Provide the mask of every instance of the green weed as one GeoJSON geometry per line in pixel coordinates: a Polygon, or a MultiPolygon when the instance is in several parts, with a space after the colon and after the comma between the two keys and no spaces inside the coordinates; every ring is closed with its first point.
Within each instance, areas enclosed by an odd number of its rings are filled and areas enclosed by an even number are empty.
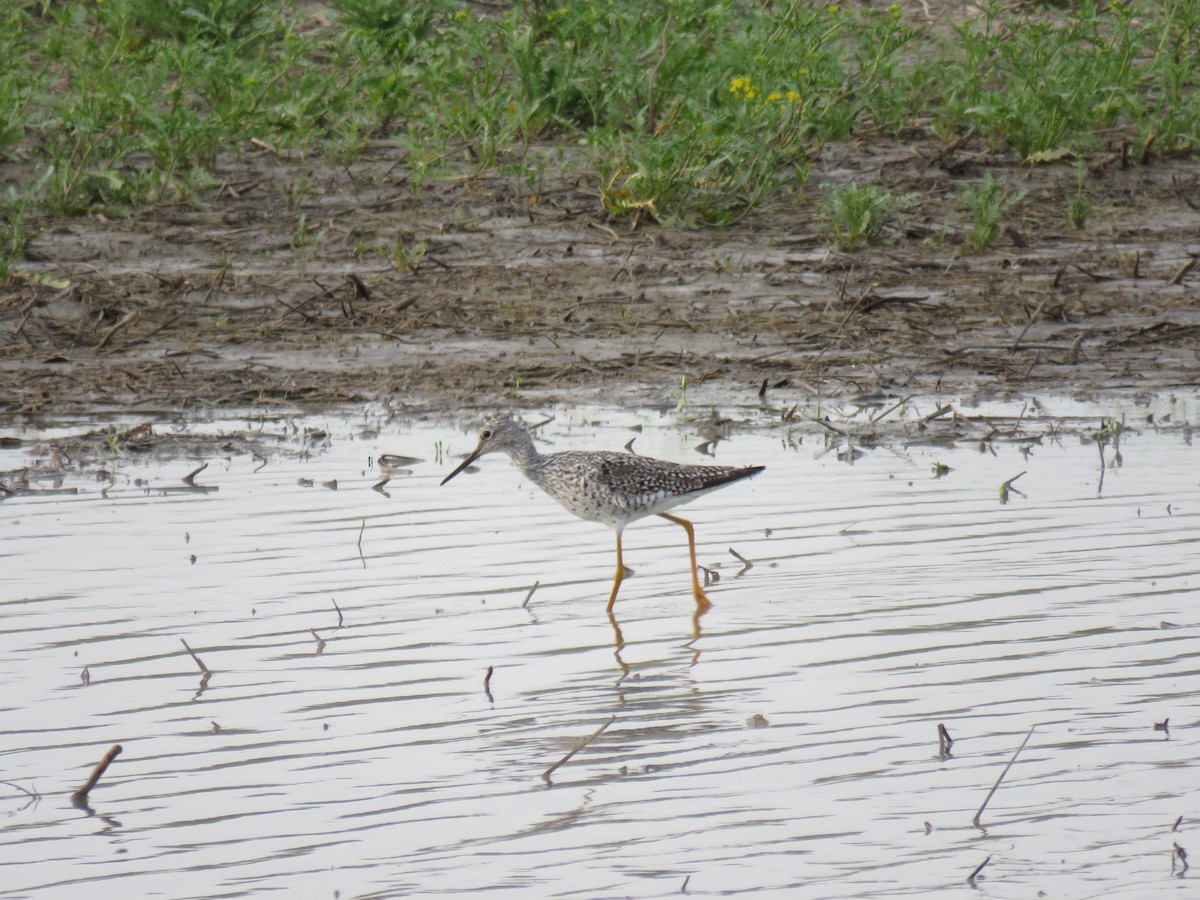
{"type": "Polygon", "coordinates": [[[833,241],[844,251],[853,251],[865,244],[877,243],[881,239],[883,231],[893,213],[906,207],[912,202],[910,196],[897,197],[885,190],[874,186],[861,187],[852,183],[839,189],[825,183],[821,186],[826,193],[822,214],[833,241]]]}
{"type": "Polygon", "coordinates": [[[968,239],[974,250],[981,251],[991,248],[999,235],[1001,222],[1005,216],[1027,193],[1023,190],[1010,192],[999,182],[993,180],[990,173],[986,173],[979,187],[966,189],[961,196],[972,216],[972,225],[968,239]]]}
{"type": "Polygon", "coordinates": [[[1067,221],[1073,228],[1082,229],[1091,213],[1092,209],[1092,202],[1084,192],[1084,184],[1087,170],[1085,165],[1081,164],[1077,168],[1077,183],[1075,192],[1068,196],[1066,215],[1067,221]]]}

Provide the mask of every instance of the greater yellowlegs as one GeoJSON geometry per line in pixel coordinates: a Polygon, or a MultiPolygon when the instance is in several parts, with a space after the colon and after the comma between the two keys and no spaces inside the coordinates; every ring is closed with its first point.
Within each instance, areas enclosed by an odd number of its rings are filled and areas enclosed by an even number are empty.
{"type": "Polygon", "coordinates": [[[655,514],[683,527],[687,534],[694,596],[699,612],[712,605],[700,584],[697,572],[694,530],[690,521],[670,515],[666,511],[729,484],[761,473],[763,466],[688,465],[643,457],[630,453],[602,451],[572,451],[544,454],[537,450],[529,433],[506,414],[490,417],[481,428],[477,448],[440,483],[444,485],[483,454],[504,451],[526,477],[577,517],[609,525],[616,533],[617,565],[607,609],[611,612],[625,572],[621,541],[623,529],[633,521],[655,514]]]}

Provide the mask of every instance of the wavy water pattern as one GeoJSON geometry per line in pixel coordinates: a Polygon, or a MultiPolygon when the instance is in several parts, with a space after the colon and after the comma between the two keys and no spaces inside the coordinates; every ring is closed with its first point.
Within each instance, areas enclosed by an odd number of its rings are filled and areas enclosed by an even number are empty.
{"type": "MultiPolygon", "coordinates": [[[[197,481],[218,491],[176,491],[193,460],[121,465],[113,482],[78,482],[78,495],[14,496],[0,503],[0,817],[0,883],[11,898],[289,896],[367,898],[483,892],[493,896],[602,897],[746,894],[811,897],[916,896],[1068,897],[1188,894],[1192,875],[1172,871],[1174,844],[1191,849],[1200,803],[1200,616],[1200,460],[1185,431],[1128,430],[1120,464],[1101,472],[1096,444],[1076,437],[1020,446],[888,447],[845,463],[816,436],[799,443],[770,434],[738,435],[715,448],[717,462],[767,465],[762,476],[706,497],[685,511],[697,524],[701,563],[718,573],[711,612],[694,622],[681,529],[654,519],[626,530],[626,561],[637,573],[623,585],[613,621],[603,613],[615,559],[610,531],[570,517],[498,457],[441,488],[441,478],[473,441],[464,430],[420,424],[363,436],[334,421],[330,450],[303,460],[214,459],[197,481]],[[124,749],[91,795],[88,811],[68,798],[109,745],[124,749]],[[419,457],[378,492],[375,459],[383,451],[419,457]],[[1037,727],[975,828],[971,820],[1013,751],[1037,727]],[[609,727],[545,780],[541,773],[611,718],[609,727]],[[1023,470],[1015,493],[1002,505],[998,486],[1023,470]],[[204,683],[181,638],[213,673],[204,683]],[[956,741],[939,753],[939,723],[956,741]],[[973,889],[965,878],[990,856],[973,889]],[[755,563],[742,572],[729,547],[755,563]]],[[[638,452],[700,462],[695,439],[666,417],[601,411],[552,423],[545,431],[556,447],[620,448],[635,434],[638,452]]]]}

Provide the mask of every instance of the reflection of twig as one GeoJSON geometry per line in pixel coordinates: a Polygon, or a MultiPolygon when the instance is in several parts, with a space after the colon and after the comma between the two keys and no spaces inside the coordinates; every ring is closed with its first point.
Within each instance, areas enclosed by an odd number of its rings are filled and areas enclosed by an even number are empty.
{"type": "Polygon", "coordinates": [[[754,563],[744,557],[732,548],[728,548],[729,552],[741,563],[743,567],[734,577],[739,577],[746,572],[753,568],[754,563]]]}
{"type": "Polygon", "coordinates": [[[980,827],[980,819],[985,808],[1000,785],[1001,782],[1031,737],[1036,727],[1036,723],[1030,729],[1024,740],[1016,750],[1005,767],[1002,771],[977,812],[973,820],[976,827],[980,827]]]}
{"type": "Polygon", "coordinates": [[[366,521],[364,517],[361,525],[357,543],[358,550],[364,569],[366,568],[366,560],[362,548],[362,542],[366,521]]]}
{"type": "Polygon", "coordinates": [[[562,758],[543,772],[542,776],[549,784],[552,773],[572,758],[577,753],[586,747],[592,742],[601,734],[616,720],[616,716],[612,716],[609,720],[596,729],[591,735],[579,743],[562,758]]]}
{"type": "Polygon", "coordinates": [[[19,791],[28,797],[29,799],[24,806],[14,812],[19,812],[39,802],[42,796],[35,789],[31,791],[15,783],[7,781],[0,781],[1,784],[9,786],[19,791]]]}
{"type": "Polygon", "coordinates": [[[96,785],[114,759],[123,751],[121,745],[117,744],[111,747],[95,767],[84,785],[71,795],[72,804],[78,807],[85,807],[90,792],[96,785]]]}

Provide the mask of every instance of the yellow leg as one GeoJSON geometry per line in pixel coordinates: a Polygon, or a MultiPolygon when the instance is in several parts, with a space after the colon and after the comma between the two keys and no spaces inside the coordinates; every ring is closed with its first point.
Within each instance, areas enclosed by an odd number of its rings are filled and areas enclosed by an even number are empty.
{"type": "Polygon", "coordinates": [[[621,532],[617,531],[616,536],[617,563],[613,586],[606,609],[610,613],[612,612],[620,585],[625,576],[625,568],[623,564],[621,532]]]}
{"type": "Polygon", "coordinates": [[[694,596],[699,611],[707,610],[712,604],[700,585],[697,567],[693,524],[689,521],[666,513],[660,513],[659,516],[677,524],[684,528],[687,534],[694,596]]]}

